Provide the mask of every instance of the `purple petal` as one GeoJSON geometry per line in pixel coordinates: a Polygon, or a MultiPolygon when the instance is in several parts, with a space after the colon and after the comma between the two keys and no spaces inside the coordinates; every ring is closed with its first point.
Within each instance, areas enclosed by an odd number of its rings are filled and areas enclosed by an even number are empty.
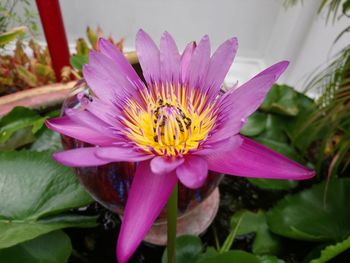
{"type": "Polygon", "coordinates": [[[104,135],[93,129],[89,127],[84,126],[72,120],[67,116],[63,116],[65,117],[47,119],[46,126],[51,129],[57,132],[76,139],[82,141],[92,144],[97,145],[109,145],[114,142],[115,139],[109,136],[104,135]]]}
{"type": "Polygon", "coordinates": [[[208,70],[210,59],[210,45],[208,36],[207,35],[202,38],[202,39],[198,45],[195,49],[189,65],[188,68],[187,77],[190,88],[201,88],[205,79],[208,70]]]}
{"type": "Polygon", "coordinates": [[[104,101],[112,103],[125,97],[136,92],[136,88],[135,84],[130,81],[124,73],[122,66],[103,54],[92,50],[89,54],[89,65],[84,65],[83,72],[84,77],[89,85],[98,97],[104,101]]]}
{"type": "Polygon", "coordinates": [[[143,153],[132,148],[120,147],[101,147],[96,149],[96,156],[102,159],[111,161],[120,162],[137,162],[146,160],[151,158],[155,156],[149,154],[143,153]]]}
{"type": "Polygon", "coordinates": [[[220,108],[219,111],[219,118],[217,122],[220,126],[212,134],[210,141],[218,141],[238,133],[242,126],[242,120],[246,118],[254,112],[256,111],[263,101],[267,93],[278,78],[285,70],[289,62],[283,61],[272,66],[256,76],[235,90],[231,90],[222,96],[218,104],[220,108]]]}
{"type": "Polygon", "coordinates": [[[224,153],[222,152],[217,153],[213,151],[211,154],[204,157],[207,161],[209,166],[209,170],[222,173],[239,176],[261,178],[263,178],[297,180],[309,179],[315,175],[314,171],[301,165],[294,161],[262,145],[242,136],[243,142],[240,147],[224,153]]]}
{"type": "Polygon", "coordinates": [[[161,76],[162,82],[174,83],[178,83],[179,82],[180,74],[180,55],[178,49],[174,40],[171,35],[167,32],[164,32],[160,42],[160,56],[161,76]]]}
{"type": "Polygon", "coordinates": [[[221,152],[224,153],[228,151],[232,151],[232,150],[237,148],[241,145],[243,141],[240,135],[234,135],[232,136],[224,139],[220,141],[212,142],[212,144],[209,140],[202,145],[202,149],[196,150],[193,154],[202,156],[207,155],[209,155],[214,152],[219,153],[221,152]]]}
{"type": "Polygon", "coordinates": [[[207,75],[204,82],[204,89],[209,91],[209,100],[216,97],[221,88],[228,71],[234,59],[238,46],[238,42],[236,38],[231,38],[223,43],[216,51],[211,58],[209,67],[207,75]]]}
{"type": "Polygon", "coordinates": [[[176,173],[178,178],[181,182],[183,184],[189,188],[194,189],[196,189],[202,186],[206,179],[208,174],[208,165],[205,159],[202,158],[198,156],[193,155],[186,158],[185,162],[176,169],[176,173]]]}
{"type": "Polygon", "coordinates": [[[149,161],[140,162],[135,174],[128,198],[123,219],[117,245],[117,254],[118,262],[123,263],[127,262],[139,245],[164,207],[177,182],[177,178],[175,173],[157,175],[152,172],[149,165],[149,161]]]}
{"type": "Polygon", "coordinates": [[[147,83],[152,83],[160,81],[160,53],[158,48],[154,42],[147,33],[140,29],[137,34],[136,39],[136,49],[139,61],[142,68],[143,74],[147,83]]]}
{"type": "Polygon", "coordinates": [[[168,157],[161,156],[157,156],[151,160],[150,164],[152,172],[156,174],[164,174],[169,173],[176,169],[176,168],[184,162],[184,159],[182,158],[168,157]]]}
{"type": "Polygon", "coordinates": [[[85,110],[84,111],[76,109],[69,109],[65,111],[65,113],[71,120],[83,126],[88,127],[96,131],[102,135],[100,136],[106,136],[112,138],[116,138],[116,136],[112,129],[111,130],[112,127],[91,113],[85,110]]]}
{"type": "Polygon", "coordinates": [[[120,109],[116,107],[115,106],[104,102],[98,98],[94,97],[92,102],[88,103],[86,107],[86,110],[102,121],[111,126],[115,126],[118,125],[118,117],[122,114],[120,109]]]}
{"type": "Polygon", "coordinates": [[[96,147],[89,147],[87,148],[80,148],[69,150],[66,151],[53,153],[53,159],[54,159],[58,162],[66,166],[75,167],[83,167],[96,166],[106,164],[112,162],[108,160],[104,160],[99,158],[95,155],[96,147]]]}
{"type": "Polygon", "coordinates": [[[141,81],[139,77],[129,62],[125,57],[122,52],[109,41],[106,39],[100,38],[99,41],[99,45],[98,43],[99,48],[102,53],[103,54],[113,60],[114,62],[115,63],[119,65],[122,73],[126,75],[128,79],[135,83],[140,83],[141,81]]]}
{"type": "Polygon", "coordinates": [[[194,42],[190,42],[186,47],[181,57],[181,77],[182,83],[185,83],[186,78],[187,80],[187,75],[188,67],[195,49],[196,47],[196,43],[194,42]]]}

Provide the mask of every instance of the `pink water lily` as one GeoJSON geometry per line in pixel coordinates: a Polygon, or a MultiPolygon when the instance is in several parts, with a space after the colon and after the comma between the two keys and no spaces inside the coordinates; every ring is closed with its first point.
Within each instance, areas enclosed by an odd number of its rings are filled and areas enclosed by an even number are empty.
{"type": "Polygon", "coordinates": [[[89,64],[84,66],[83,71],[84,78],[95,95],[90,101],[85,102],[84,109],[70,110],[63,117],[47,120],[47,126],[55,131],[96,146],[63,151],[54,154],[54,159],[65,165],[74,167],[103,165],[112,162],[138,162],[137,170],[133,180],[126,206],[117,246],[117,255],[119,262],[126,262],[137,248],[160,213],[178,181],[190,188],[199,188],[205,181],[209,170],[230,175],[250,177],[301,180],[315,176],[313,171],[255,142],[240,135],[239,132],[249,115],[256,111],[271,87],[288,66],[287,60],[280,62],[266,69],[238,88],[234,88],[223,94],[220,92],[225,77],[233,61],[237,48],[237,38],[232,38],[224,42],[211,57],[210,45],[208,36],[204,36],[197,46],[194,42],[188,44],[181,55],[173,39],[167,31],[162,36],[159,49],[147,33],[140,29],[136,38],[136,49],[146,83],[142,81],[120,51],[106,40],[100,38],[99,45],[100,52],[92,51],[89,56],[89,64]]]}

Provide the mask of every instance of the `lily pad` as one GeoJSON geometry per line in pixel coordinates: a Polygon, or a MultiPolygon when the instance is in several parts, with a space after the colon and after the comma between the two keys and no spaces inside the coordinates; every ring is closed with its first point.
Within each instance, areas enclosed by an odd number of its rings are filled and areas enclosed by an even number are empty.
{"type": "MultiPolygon", "coordinates": [[[[195,263],[201,254],[203,250],[203,245],[199,237],[195,236],[187,235],[183,235],[185,236],[181,236],[176,239],[176,262],[183,263],[195,263]]],[[[162,263],[166,263],[168,262],[167,257],[167,249],[165,249],[165,250],[162,257],[162,263]]]]}
{"type": "Polygon", "coordinates": [[[212,257],[210,257],[197,261],[197,263],[233,263],[231,262],[238,263],[261,263],[261,261],[254,255],[244,251],[238,250],[232,250],[212,257]]]}
{"type": "Polygon", "coordinates": [[[323,249],[320,254],[319,258],[311,260],[310,263],[325,263],[329,261],[331,259],[340,254],[346,250],[350,248],[350,235],[348,238],[341,242],[334,244],[328,246],[323,249]]]}
{"type": "Polygon", "coordinates": [[[238,224],[237,235],[243,235],[251,233],[257,233],[253,242],[252,250],[254,254],[276,254],[280,249],[279,238],[269,231],[267,223],[265,214],[262,210],[255,213],[246,210],[242,210],[235,213],[231,219],[231,223],[232,229],[235,229],[238,224]]]}
{"type": "Polygon", "coordinates": [[[256,136],[263,132],[265,130],[266,124],[267,115],[264,113],[258,112],[256,112],[250,116],[247,121],[243,128],[242,128],[240,132],[242,135],[249,136],[249,137],[256,136]]]}
{"type": "Polygon", "coordinates": [[[269,255],[265,255],[261,256],[258,256],[259,260],[260,258],[261,263],[285,263],[285,261],[280,259],[275,256],[269,255]]]}
{"type": "Polygon", "coordinates": [[[270,230],[277,234],[290,238],[302,240],[315,241],[341,241],[350,235],[350,210],[346,208],[350,199],[350,179],[341,178],[343,179],[335,179],[329,183],[326,200],[324,204],[325,186],[325,182],[314,186],[310,189],[305,190],[296,194],[287,196],[276,204],[267,215],[268,223],[270,230]]]}
{"type": "Polygon", "coordinates": [[[0,123],[0,147],[4,143],[11,138],[11,137],[15,132],[25,128],[30,128],[32,134],[35,134],[44,124],[46,118],[41,116],[33,110],[23,107],[16,107],[8,114],[1,118],[0,123]]]}
{"type": "Polygon", "coordinates": [[[72,250],[71,242],[68,236],[64,232],[59,230],[60,231],[56,231],[42,235],[36,238],[19,244],[10,248],[0,249],[0,262],[13,263],[23,262],[28,263],[53,263],[51,262],[59,263],[63,263],[67,262],[72,250]]]}
{"type": "Polygon", "coordinates": [[[51,152],[36,152],[23,151],[19,152],[0,152],[0,248],[9,247],[24,241],[29,240],[48,232],[65,227],[91,227],[96,225],[96,217],[86,216],[81,216],[70,212],[71,208],[76,208],[84,206],[92,202],[92,200],[79,183],[78,179],[71,169],[57,164],[51,158],[51,152]]]}
{"type": "Polygon", "coordinates": [[[30,147],[29,149],[33,151],[37,151],[39,152],[48,150],[53,151],[55,151],[62,150],[62,146],[60,134],[46,128],[45,129],[39,133],[38,138],[37,138],[30,147]]]}
{"type": "Polygon", "coordinates": [[[260,108],[262,110],[266,112],[274,113],[278,113],[284,115],[291,116],[295,116],[299,113],[297,92],[291,87],[286,85],[274,85],[269,92],[260,108]]]}

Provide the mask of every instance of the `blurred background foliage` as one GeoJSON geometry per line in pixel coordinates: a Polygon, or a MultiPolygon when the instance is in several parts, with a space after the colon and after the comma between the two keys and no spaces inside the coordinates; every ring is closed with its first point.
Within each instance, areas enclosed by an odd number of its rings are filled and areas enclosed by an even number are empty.
{"type": "MultiPolygon", "coordinates": [[[[346,209],[350,195],[349,169],[350,157],[350,60],[350,44],[335,56],[328,65],[323,65],[309,78],[303,94],[286,85],[274,85],[258,111],[249,118],[241,133],[301,163],[317,170],[317,178],[307,182],[254,179],[225,178],[221,188],[221,205],[218,218],[208,232],[213,233],[210,240],[191,236],[179,237],[177,243],[177,262],[185,263],[202,262],[289,263],[302,262],[343,262],[349,256],[350,240],[350,210],[346,209]],[[304,94],[314,90],[318,97],[313,99],[304,94]],[[241,249],[239,245],[243,239],[248,244],[241,249]],[[267,196],[269,201],[263,202],[267,196]]],[[[60,229],[96,227],[96,218],[104,217],[99,210],[91,215],[88,208],[92,201],[79,184],[72,170],[61,166],[51,160],[50,153],[62,149],[59,135],[46,128],[44,123],[47,118],[58,116],[61,109],[45,109],[38,111],[18,106],[0,120],[0,199],[5,201],[0,204],[0,262],[16,262],[22,258],[29,262],[65,262],[72,258],[79,262],[91,262],[91,253],[97,253],[91,241],[78,241],[83,253],[76,250],[77,244],[72,244],[73,236],[60,229]],[[45,212],[34,205],[39,202],[47,204],[45,212]],[[36,192],[31,191],[34,184],[36,192]]],[[[36,14],[27,9],[29,1],[8,0],[0,2],[0,49],[4,49],[12,41],[16,41],[13,54],[0,54],[0,95],[56,82],[52,69],[50,57],[47,49],[40,46],[35,38],[38,28],[33,19],[36,14]],[[15,7],[20,2],[24,3],[22,13],[18,14],[15,7]],[[31,54],[25,52],[29,47],[31,54]]],[[[81,66],[88,62],[88,50],[98,50],[97,39],[104,34],[100,28],[93,30],[87,27],[86,38],[79,38],[76,42],[76,53],[71,56],[71,66],[62,70],[65,81],[81,77],[81,66]]],[[[350,15],[350,0],[321,0],[317,12],[327,14],[327,22],[336,23],[339,19],[350,15]]],[[[289,7],[298,4],[302,4],[302,0],[286,0],[285,5],[289,7]]],[[[341,31],[335,41],[342,37],[350,31],[350,26],[341,31]]],[[[116,41],[109,39],[122,50],[124,40],[116,41]]],[[[162,262],[167,262],[165,249],[162,262]]]]}

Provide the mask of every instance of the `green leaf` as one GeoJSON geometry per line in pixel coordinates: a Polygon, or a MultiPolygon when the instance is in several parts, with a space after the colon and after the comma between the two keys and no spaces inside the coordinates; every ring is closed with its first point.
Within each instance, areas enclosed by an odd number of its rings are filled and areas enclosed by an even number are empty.
{"type": "Polygon", "coordinates": [[[72,67],[78,70],[82,70],[83,65],[88,63],[88,56],[86,55],[74,55],[70,57],[70,63],[72,67]]]}
{"type": "Polygon", "coordinates": [[[254,254],[276,254],[280,249],[279,238],[271,233],[268,228],[264,211],[259,211],[255,213],[246,210],[242,210],[235,213],[231,220],[231,225],[232,229],[236,228],[236,227],[239,222],[239,226],[237,231],[237,235],[244,235],[250,233],[256,233],[255,240],[254,239],[252,250],[254,254]]]}
{"type": "Polygon", "coordinates": [[[285,261],[277,258],[276,256],[268,255],[264,255],[262,256],[258,256],[259,260],[260,258],[261,263],[285,263],[285,261]]]}
{"type": "Polygon", "coordinates": [[[248,181],[254,185],[262,189],[271,190],[288,190],[294,188],[298,185],[298,181],[288,180],[282,180],[268,179],[252,178],[248,178],[248,181]]]}
{"type": "Polygon", "coordinates": [[[25,34],[26,28],[27,27],[22,26],[21,27],[17,27],[12,29],[12,30],[2,33],[0,33],[0,46],[6,45],[7,44],[12,41],[16,39],[17,36],[25,34]]]}
{"type": "Polygon", "coordinates": [[[323,263],[327,262],[338,255],[350,248],[350,235],[348,238],[341,242],[339,242],[335,244],[330,245],[324,248],[321,252],[321,254],[319,258],[311,260],[310,263],[323,263]]]}
{"type": "Polygon", "coordinates": [[[308,189],[296,194],[287,196],[276,204],[267,215],[269,228],[275,233],[283,236],[295,239],[314,241],[341,241],[350,235],[350,210],[345,208],[347,203],[350,198],[350,179],[336,179],[329,183],[326,199],[326,203],[323,202],[325,193],[325,182],[314,186],[310,189],[308,189]]]}
{"type": "Polygon", "coordinates": [[[207,258],[197,261],[197,263],[261,263],[261,261],[255,256],[251,254],[244,251],[238,250],[231,250],[231,251],[216,255],[216,256],[211,257],[207,258]]]}
{"type": "MultiPolygon", "coordinates": [[[[187,235],[183,235],[185,236],[181,236],[176,239],[176,262],[181,263],[194,263],[198,260],[197,259],[201,254],[203,250],[203,246],[201,241],[199,237],[195,236],[187,235]]],[[[167,249],[165,249],[165,250],[162,257],[162,263],[167,263],[167,249]]]]}
{"type": "Polygon", "coordinates": [[[265,129],[264,132],[255,137],[256,139],[261,138],[267,139],[275,141],[287,143],[288,142],[288,138],[285,132],[286,126],[288,122],[290,117],[280,116],[276,114],[267,114],[266,123],[265,129]]]}
{"type": "Polygon", "coordinates": [[[297,97],[297,92],[293,88],[286,85],[274,85],[269,92],[260,108],[262,110],[266,112],[274,113],[278,113],[283,115],[292,116],[296,116],[299,112],[297,97]]]}
{"type": "Polygon", "coordinates": [[[18,130],[11,134],[10,138],[5,141],[7,142],[1,143],[0,144],[0,151],[2,151],[13,150],[21,147],[33,142],[36,139],[32,131],[32,127],[28,127],[18,130]]]}
{"type": "Polygon", "coordinates": [[[92,199],[88,195],[81,186],[76,176],[71,169],[57,164],[51,158],[51,152],[36,152],[23,151],[19,152],[0,152],[0,248],[10,247],[16,244],[36,237],[42,234],[50,232],[54,230],[66,227],[89,227],[95,225],[95,217],[84,217],[72,213],[66,214],[73,208],[81,207],[91,203],[92,199]]]}
{"type": "Polygon", "coordinates": [[[45,117],[42,117],[34,111],[30,109],[23,107],[15,107],[13,110],[3,117],[0,121],[0,147],[4,143],[11,138],[11,137],[15,132],[24,128],[31,127],[32,134],[35,134],[43,125],[46,119],[45,117]]]}
{"type": "Polygon", "coordinates": [[[247,122],[241,130],[240,132],[242,135],[249,136],[249,137],[256,136],[263,132],[265,130],[266,122],[267,115],[263,113],[259,112],[256,112],[250,116],[247,121],[247,122]]]}
{"type": "Polygon", "coordinates": [[[30,150],[39,152],[48,150],[53,151],[63,150],[62,149],[62,147],[60,134],[46,128],[40,133],[38,137],[30,147],[30,150]]]}
{"type": "Polygon", "coordinates": [[[62,231],[56,231],[43,235],[31,240],[24,242],[12,247],[3,249],[0,250],[0,262],[13,263],[23,262],[28,263],[53,263],[51,262],[59,263],[63,263],[67,262],[72,250],[71,242],[68,236],[62,231]]]}

